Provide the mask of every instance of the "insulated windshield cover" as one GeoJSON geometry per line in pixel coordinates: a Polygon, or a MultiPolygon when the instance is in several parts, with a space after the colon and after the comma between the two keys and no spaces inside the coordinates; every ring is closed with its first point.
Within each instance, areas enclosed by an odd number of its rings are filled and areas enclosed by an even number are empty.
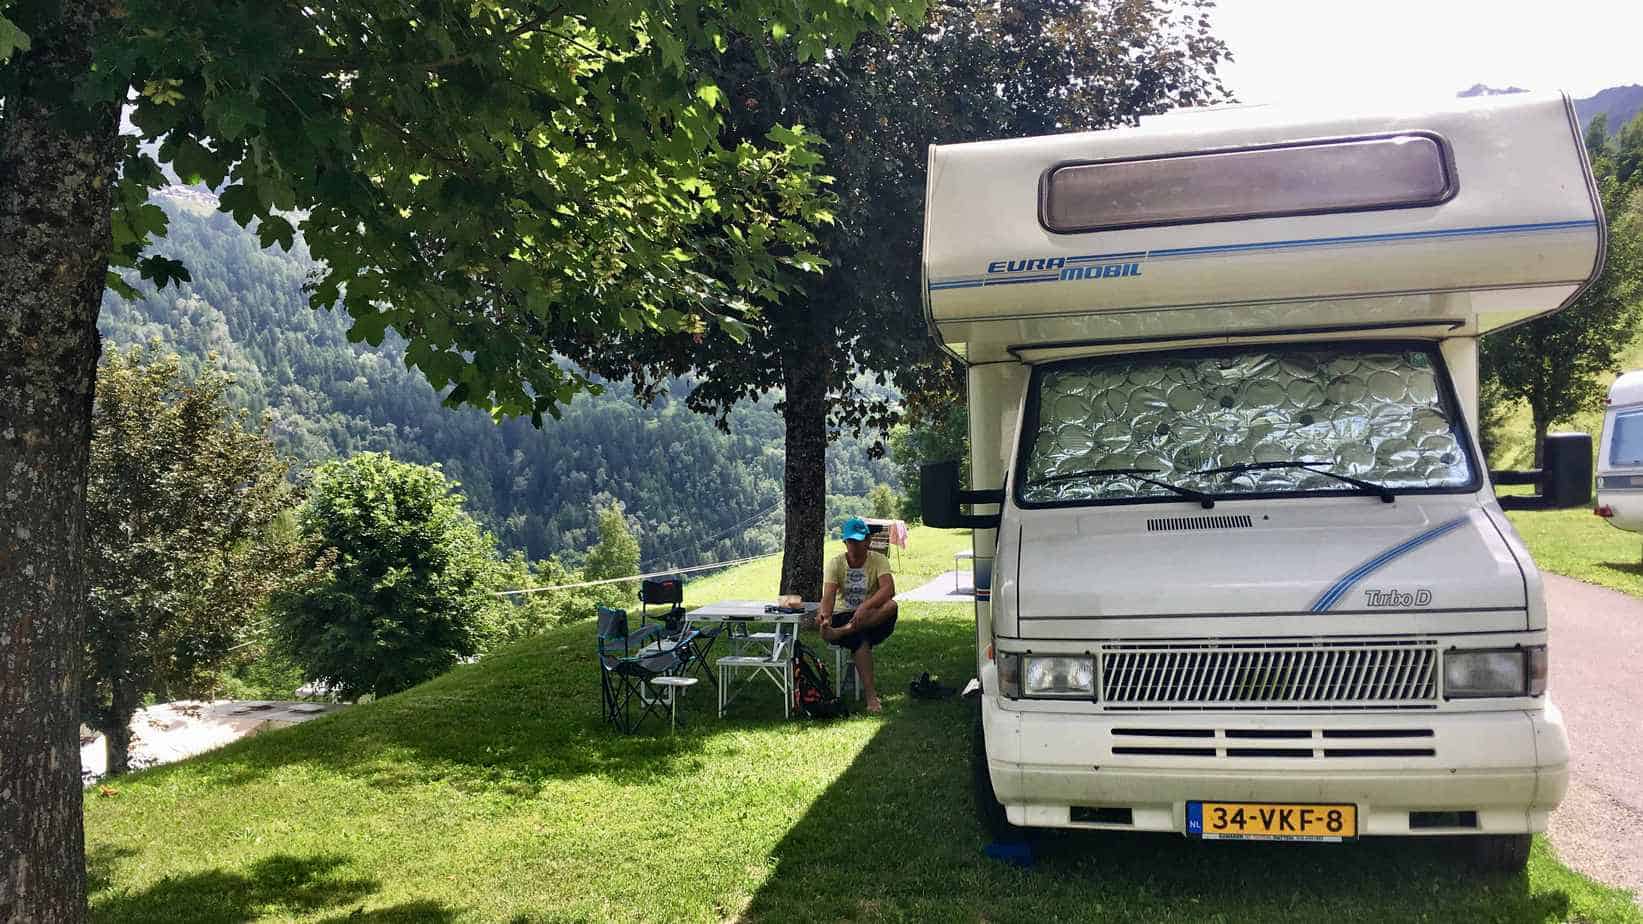
{"type": "Polygon", "coordinates": [[[1443,143],[1434,135],[1411,134],[1061,166],[1047,172],[1042,187],[1041,220],[1050,232],[1071,233],[1144,226],[1434,205],[1445,201],[1455,190],[1443,143]]]}
{"type": "Polygon", "coordinates": [[[1163,488],[1123,475],[1079,476],[1089,470],[1137,468],[1158,472],[1147,477],[1219,495],[1351,490],[1339,480],[1300,468],[1278,468],[1230,474],[1197,474],[1209,469],[1248,463],[1306,461],[1317,468],[1399,489],[1466,489],[1475,482],[1469,455],[1463,450],[1454,412],[1442,394],[1434,354],[1421,348],[1332,345],[1300,348],[1264,347],[1241,351],[1135,354],[1064,362],[1041,371],[1034,397],[1035,417],[1027,432],[1019,499],[1028,504],[1093,502],[1148,498],[1180,499],[1163,488]]]}

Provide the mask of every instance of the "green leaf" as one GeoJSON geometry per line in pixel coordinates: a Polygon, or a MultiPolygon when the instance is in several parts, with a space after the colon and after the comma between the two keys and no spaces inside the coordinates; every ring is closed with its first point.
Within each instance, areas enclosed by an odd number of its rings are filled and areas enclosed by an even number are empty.
{"type": "MultiPolygon", "coordinates": [[[[347,333],[348,339],[353,342],[366,342],[373,346],[381,346],[389,320],[388,313],[380,312],[354,315],[353,322],[347,333]]],[[[410,363],[411,357],[408,352],[406,359],[410,363]]]]}
{"type": "Polygon", "coordinates": [[[120,274],[111,270],[106,273],[105,287],[124,299],[134,301],[139,299],[141,294],[137,289],[129,284],[120,274]]]}
{"type": "Polygon", "coordinates": [[[138,260],[137,267],[141,278],[152,281],[157,288],[164,288],[167,284],[175,285],[184,282],[191,282],[191,275],[180,261],[156,255],[138,260]]]}
{"type": "Polygon", "coordinates": [[[246,226],[262,212],[263,205],[255,190],[243,184],[238,184],[224,189],[219,195],[219,210],[230,213],[238,224],[246,226]]]}
{"type": "Polygon", "coordinates": [[[0,13],[0,63],[8,62],[14,53],[21,51],[25,52],[31,49],[30,37],[6,16],[0,13]]]}
{"type": "Polygon", "coordinates": [[[264,129],[266,121],[266,112],[247,95],[234,94],[213,99],[205,105],[205,114],[214,124],[213,136],[231,140],[238,140],[250,134],[250,129],[264,129]]]}
{"type": "Polygon", "coordinates": [[[209,188],[214,189],[222,183],[226,175],[227,167],[219,156],[192,137],[183,137],[177,142],[171,162],[174,169],[185,182],[190,184],[203,183],[209,188]]]}
{"type": "Polygon", "coordinates": [[[747,342],[751,332],[747,325],[736,319],[728,316],[718,317],[718,324],[722,331],[734,341],[739,344],[747,342]]]}
{"type": "Polygon", "coordinates": [[[295,229],[285,218],[277,215],[272,215],[259,222],[257,231],[260,243],[265,249],[277,243],[286,251],[290,251],[294,243],[295,229]]]}

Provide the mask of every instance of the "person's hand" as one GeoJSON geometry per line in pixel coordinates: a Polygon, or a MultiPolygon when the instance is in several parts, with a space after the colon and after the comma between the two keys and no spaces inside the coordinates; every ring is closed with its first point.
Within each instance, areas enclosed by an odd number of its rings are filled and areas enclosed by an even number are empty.
{"type": "Polygon", "coordinates": [[[817,626],[818,631],[821,637],[825,641],[832,641],[834,637],[834,631],[827,620],[818,619],[817,626]]]}

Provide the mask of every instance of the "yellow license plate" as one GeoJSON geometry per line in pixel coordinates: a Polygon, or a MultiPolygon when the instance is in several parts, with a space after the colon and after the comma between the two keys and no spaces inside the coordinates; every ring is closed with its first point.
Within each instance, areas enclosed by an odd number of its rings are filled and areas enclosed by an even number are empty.
{"type": "Polygon", "coordinates": [[[1356,806],[1349,804],[1294,804],[1207,802],[1187,802],[1187,835],[1209,839],[1337,841],[1356,837],[1356,806]]]}

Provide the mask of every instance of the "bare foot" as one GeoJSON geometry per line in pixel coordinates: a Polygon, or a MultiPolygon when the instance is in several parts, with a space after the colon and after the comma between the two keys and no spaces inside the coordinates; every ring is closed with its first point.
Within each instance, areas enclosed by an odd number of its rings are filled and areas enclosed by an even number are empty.
{"type": "Polygon", "coordinates": [[[879,698],[875,695],[867,698],[865,708],[867,713],[872,714],[882,714],[882,704],[879,698]]]}

